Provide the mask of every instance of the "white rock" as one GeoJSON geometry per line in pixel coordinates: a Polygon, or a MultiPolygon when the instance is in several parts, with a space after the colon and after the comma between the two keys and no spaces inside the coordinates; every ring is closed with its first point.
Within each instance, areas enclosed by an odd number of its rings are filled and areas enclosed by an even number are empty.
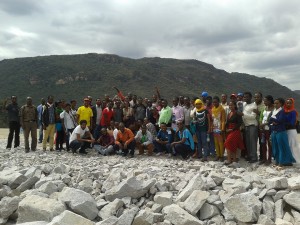
{"type": "Polygon", "coordinates": [[[234,215],[236,219],[242,222],[253,222],[257,221],[260,214],[262,208],[262,204],[256,196],[250,193],[241,193],[243,194],[238,194],[229,198],[225,204],[225,207],[234,215]]]}
{"type": "Polygon", "coordinates": [[[294,177],[288,178],[288,188],[292,190],[299,190],[300,188],[300,176],[298,176],[294,177]]]}
{"type": "Polygon", "coordinates": [[[299,223],[300,225],[300,213],[292,209],[291,212],[295,221],[295,223],[299,223]]]}
{"type": "Polygon", "coordinates": [[[163,206],[164,207],[168,205],[171,205],[173,201],[172,199],[173,195],[172,192],[157,192],[155,196],[154,197],[154,202],[163,206]]]}
{"type": "Polygon", "coordinates": [[[200,220],[204,220],[209,219],[216,215],[220,214],[220,213],[219,209],[215,206],[207,203],[204,203],[200,210],[200,220]]]}
{"type": "Polygon", "coordinates": [[[275,223],[269,218],[265,215],[261,214],[258,219],[257,224],[266,225],[275,225],[275,223]]]}
{"type": "Polygon", "coordinates": [[[285,177],[276,177],[272,178],[264,180],[265,185],[266,183],[266,188],[269,189],[284,189],[288,187],[288,185],[287,178],[285,177]]]}
{"type": "Polygon", "coordinates": [[[164,207],[162,211],[165,216],[164,218],[172,223],[172,224],[177,225],[204,225],[204,223],[188,213],[188,212],[178,206],[178,205],[173,204],[165,207],[164,207]]]}
{"type": "Polygon", "coordinates": [[[0,204],[0,218],[7,219],[5,218],[9,218],[10,215],[14,213],[13,212],[17,210],[18,206],[19,203],[21,199],[19,197],[15,196],[13,197],[5,197],[1,199],[0,204]]]}
{"type": "Polygon", "coordinates": [[[104,220],[97,223],[95,224],[98,225],[116,225],[117,221],[118,223],[118,218],[114,216],[110,217],[109,218],[104,220]]]}
{"type": "Polygon", "coordinates": [[[0,184],[7,184],[11,189],[15,189],[16,188],[22,183],[27,180],[27,177],[22,174],[18,172],[13,169],[8,169],[6,170],[0,171],[0,184]]]}
{"type": "Polygon", "coordinates": [[[160,213],[163,207],[162,205],[156,203],[154,204],[153,205],[151,209],[154,213],[160,213]]]}
{"type": "Polygon", "coordinates": [[[273,200],[271,196],[266,196],[263,201],[263,214],[265,215],[272,220],[276,219],[275,218],[275,211],[274,213],[275,206],[275,202],[274,204],[273,200]]]}
{"type": "Polygon", "coordinates": [[[18,223],[37,221],[49,221],[49,222],[56,216],[66,209],[65,205],[59,201],[52,199],[42,197],[35,195],[28,195],[19,203],[18,212],[18,223]]]}
{"type": "Polygon", "coordinates": [[[175,201],[177,202],[181,201],[185,201],[191,193],[195,190],[206,190],[206,186],[203,180],[202,179],[200,174],[196,174],[189,182],[187,186],[185,188],[181,190],[175,201]]]}
{"type": "Polygon", "coordinates": [[[277,200],[284,198],[282,197],[290,192],[286,190],[282,190],[278,191],[274,196],[272,196],[275,203],[277,200]]]}
{"type": "Polygon", "coordinates": [[[53,220],[48,224],[46,225],[73,225],[77,224],[84,225],[95,225],[95,223],[79,215],[67,210],[64,211],[64,212],[57,216],[53,218],[53,220]]]}
{"type": "Polygon", "coordinates": [[[79,181],[78,188],[78,189],[82,190],[88,193],[91,193],[93,190],[93,180],[91,179],[86,179],[82,180],[80,183],[79,181]]]}
{"type": "Polygon", "coordinates": [[[300,209],[300,192],[294,192],[294,191],[290,193],[285,195],[283,198],[286,203],[290,205],[294,208],[299,211],[300,209]]]}
{"type": "Polygon", "coordinates": [[[37,221],[33,222],[29,222],[17,224],[20,225],[48,225],[48,222],[44,221],[37,221]]]}
{"type": "Polygon", "coordinates": [[[111,202],[103,207],[99,212],[98,214],[103,220],[108,218],[112,216],[115,216],[119,208],[121,208],[124,204],[124,202],[123,201],[119,199],[116,199],[112,202],[111,202]]]}
{"type": "Polygon", "coordinates": [[[123,212],[123,214],[119,217],[117,223],[116,221],[116,225],[131,225],[136,215],[139,210],[139,208],[135,207],[133,208],[132,208],[128,210],[123,212]]]}
{"type": "Polygon", "coordinates": [[[275,202],[275,218],[279,218],[282,219],[284,215],[283,213],[284,213],[283,211],[284,203],[282,199],[279,199],[279,200],[275,202]]]}
{"type": "Polygon", "coordinates": [[[276,218],[275,224],[278,225],[293,225],[293,224],[289,222],[279,218],[276,218]]]}
{"type": "Polygon", "coordinates": [[[143,210],[140,210],[139,212],[134,219],[132,225],[151,225],[155,223],[162,222],[163,222],[164,218],[163,215],[159,213],[155,213],[143,210]]]}
{"type": "Polygon", "coordinates": [[[121,181],[122,177],[121,175],[122,169],[118,168],[115,168],[111,170],[110,174],[104,182],[102,186],[102,191],[104,192],[119,184],[121,181]]]}
{"type": "Polygon", "coordinates": [[[220,185],[221,185],[224,180],[225,179],[223,175],[214,171],[212,171],[211,173],[210,171],[209,177],[210,177],[214,180],[215,184],[219,186],[220,185]]]}
{"type": "Polygon", "coordinates": [[[198,214],[197,213],[201,208],[207,199],[210,195],[210,193],[206,191],[196,190],[194,190],[190,196],[185,200],[184,205],[184,209],[190,213],[190,214],[194,215],[198,214]]]}
{"type": "Polygon", "coordinates": [[[211,223],[215,225],[224,225],[225,223],[225,222],[224,218],[220,215],[218,215],[214,216],[214,217],[210,219],[208,224],[211,223]]]}
{"type": "Polygon", "coordinates": [[[295,220],[291,214],[292,213],[286,212],[284,215],[283,220],[287,221],[293,224],[295,223],[295,220]]]}
{"type": "Polygon", "coordinates": [[[73,211],[78,214],[83,216],[88,219],[91,220],[95,219],[98,213],[96,202],[91,195],[81,190],[80,190],[73,188],[65,187],[59,195],[59,200],[60,200],[66,204],[73,211]]]}
{"type": "Polygon", "coordinates": [[[235,194],[246,192],[250,187],[251,186],[250,183],[244,181],[233,179],[227,178],[223,181],[222,186],[225,191],[233,190],[235,194]]]}
{"type": "Polygon", "coordinates": [[[58,191],[58,188],[53,182],[49,181],[51,182],[47,182],[41,185],[38,189],[39,191],[47,194],[50,195],[53,193],[58,191]]]}
{"type": "Polygon", "coordinates": [[[137,180],[135,176],[125,180],[118,185],[113,187],[105,192],[105,196],[106,200],[111,201],[112,201],[117,198],[129,197],[136,198],[142,197],[144,195],[149,191],[150,187],[154,185],[156,181],[154,180],[156,179],[152,179],[145,181],[137,180]]]}

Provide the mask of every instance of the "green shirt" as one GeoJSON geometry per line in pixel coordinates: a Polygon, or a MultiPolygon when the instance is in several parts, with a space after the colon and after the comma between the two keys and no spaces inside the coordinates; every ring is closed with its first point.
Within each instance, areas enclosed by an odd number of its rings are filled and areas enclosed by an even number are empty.
{"type": "Polygon", "coordinates": [[[158,123],[159,125],[164,122],[165,123],[167,124],[170,123],[172,115],[172,109],[168,106],[166,107],[161,109],[161,110],[158,123]]]}

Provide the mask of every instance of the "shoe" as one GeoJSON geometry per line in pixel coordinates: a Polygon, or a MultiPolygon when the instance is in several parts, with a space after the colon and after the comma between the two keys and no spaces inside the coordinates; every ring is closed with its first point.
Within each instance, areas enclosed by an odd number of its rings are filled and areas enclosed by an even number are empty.
{"type": "Polygon", "coordinates": [[[261,165],[265,164],[266,161],[262,160],[261,161],[260,160],[258,164],[261,165]]]}
{"type": "Polygon", "coordinates": [[[247,162],[251,164],[253,163],[256,163],[258,161],[256,160],[251,160],[247,162]]]}
{"type": "Polygon", "coordinates": [[[36,149],[31,149],[31,151],[36,151],[36,149]]]}
{"type": "Polygon", "coordinates": [[[232,164],[232,161],[225,161],[224,165],[228,165],[232,164]]]}
{"type": "Polygon", "coordinates": [[[29,149],[25,149],[25,153],[29,153],[30,150],[29,149]]]}
{"type": "Polygon", "coordinates": [[[89,154],[85,151],[79,151],[79,154],[83,154],[84,155],[89,154]]]}
{"type": "Polygon", "coordinates": [[[220,157],[217,157],[213,160],[215,161],[219,161],[220,159],[220,157]]]}
{"type": "Polygon", "coordinates": [[[155,154],[157,155],[155,156],[158,156],[163,155],[161,154],[163,153],[159,152],[155,154]]]}
{"type": "Polygon", "coordinates": [[[205,157],[200,160],[203,162],[207,161],[209,160],[205,157]]]}
{"type": "Polygon", "coordinates": [[[131,155],[130,153],[129,158],[134,158],[134,155],[131,155]]]}
{"type": "Polygon", "coordinates": [[[124,153],[120,154],[123,156],[121,157],[126,157],[128,155],[124,153]]]}
{"type": "Polygon", "coordinates": [[[221,157],[220,160],[220,162],[224,162],[224,157],[221,157]]]}
{"type": "Polygon", "coordinates": [[[52,148],[50,148],[50,151],[54,151],[54,149],[52,148]]]}

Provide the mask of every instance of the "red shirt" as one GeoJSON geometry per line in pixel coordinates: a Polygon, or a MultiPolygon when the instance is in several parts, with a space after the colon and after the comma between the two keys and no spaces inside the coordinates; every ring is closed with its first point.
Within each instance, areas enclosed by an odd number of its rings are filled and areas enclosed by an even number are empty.
{"type": "Polygon", "coordinates": [[[113,116],[113,112],[112,108],[110,111],[109,108],[105,108],[102,113],[102,116],[100,121],[100,125],[103,126],[108,127],[110,124],[111,119],[112,121],[113,116]]]}

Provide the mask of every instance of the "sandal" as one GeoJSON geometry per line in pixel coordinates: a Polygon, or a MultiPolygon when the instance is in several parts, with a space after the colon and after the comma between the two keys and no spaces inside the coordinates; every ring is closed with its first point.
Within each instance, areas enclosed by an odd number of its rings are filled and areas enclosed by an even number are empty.
{"type": "Polygon", "coordinates": [[[282,166],[277,166],[276,169],[277,170],[279,171],[284,169],[284,167],[282,166]]]}

